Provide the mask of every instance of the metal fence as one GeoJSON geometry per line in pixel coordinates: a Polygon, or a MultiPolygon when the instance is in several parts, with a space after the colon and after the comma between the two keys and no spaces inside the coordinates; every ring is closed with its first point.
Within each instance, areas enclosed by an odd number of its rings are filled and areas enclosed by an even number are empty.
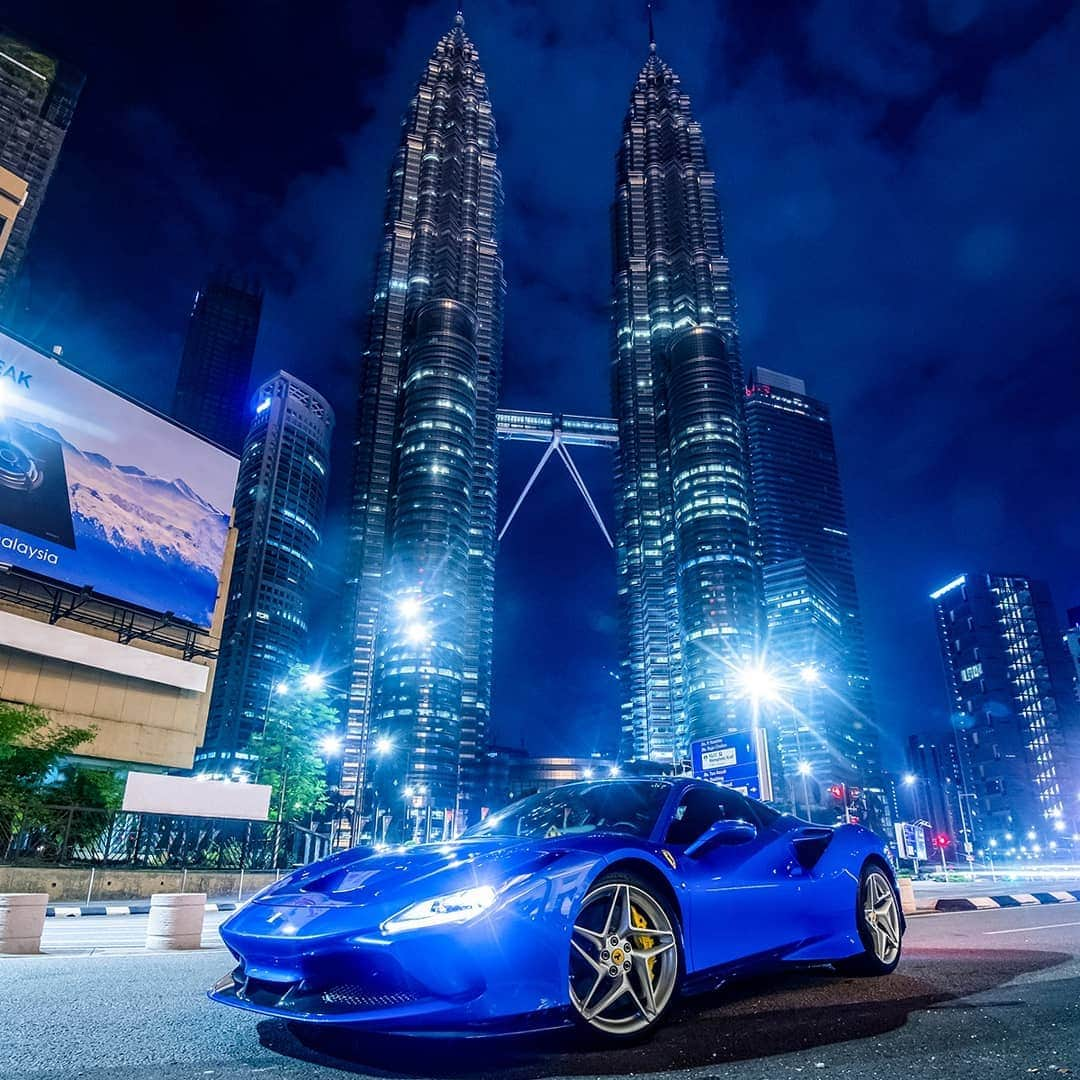
{"type": "Polygon", "coordinates": [[[64,806],[52,806],[0,815],[0,864],[27,866],[72,867],[108,867],[138,869],[244,870],[274,870],[307,863],[329,853],[329,836],[298,824],[182,816],[64,806]]]}

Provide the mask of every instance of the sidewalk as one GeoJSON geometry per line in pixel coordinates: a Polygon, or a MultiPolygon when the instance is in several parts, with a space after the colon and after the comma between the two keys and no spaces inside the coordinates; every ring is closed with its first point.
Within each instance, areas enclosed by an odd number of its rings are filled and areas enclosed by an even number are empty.
{"type": "MultiPolygon", "coordinates": [[[[82,905],[70,904],[49,905],[46,910],[46,917],[69,917],[131,915],[147,915],[150,910],[150,901],[134,901],[124,904],[91,903],[82,905]]],[[[234,910],[242,905],[234,901],[208,902],[205,907],[206,912],[226,912],[234,910]]]]}

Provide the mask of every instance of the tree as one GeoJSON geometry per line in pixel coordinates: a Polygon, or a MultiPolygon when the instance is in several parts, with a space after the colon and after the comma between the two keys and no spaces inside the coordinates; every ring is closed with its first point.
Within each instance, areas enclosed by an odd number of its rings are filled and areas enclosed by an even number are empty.
{"type": "Polygon", "coordinates": [[[62,760],[92,738],[95,733],[94,727],[57,726],[43,710],[35,706],[0,702],[0,813],[8,815],[29,812],[52,800],[46,781],[62,760]]]}
{"type": "Polygon", "coordinates": [[[119,809],[122,804],[125,783],[123,777],[112,771],[98,768],[75,767],[65,767],[63,776],[56,782],[49,785],[44,794],[50,803],[60,806],[72,806],[108,810],[119,809]]]}
{"type": "Polygon", "coordinates": [[[313,678],[307,666],[298,664],[291,667],[288,675],[271,696],[264,729],[253,736],[247,750],[259,763],[254,779],[272,787],[270,811],[271,819],[283,821],[316,814],[327,805],[326,761],[327,755],[326,741],[333,738],[338,722],[337,714],[328,703],[329,697],[326,687],[313,678]]]}

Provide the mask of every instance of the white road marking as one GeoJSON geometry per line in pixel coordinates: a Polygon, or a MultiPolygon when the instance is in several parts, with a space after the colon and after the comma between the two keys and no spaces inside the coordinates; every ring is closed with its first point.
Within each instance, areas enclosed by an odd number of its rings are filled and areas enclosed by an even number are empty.
{"type": "Polygon", "coordinates": [[[983,931],[987,935],[994,935],[1027,932],[1071,926],[1080,926],[1080,921],[1071,921],[1033,926],[991,931],[983,931]]]}

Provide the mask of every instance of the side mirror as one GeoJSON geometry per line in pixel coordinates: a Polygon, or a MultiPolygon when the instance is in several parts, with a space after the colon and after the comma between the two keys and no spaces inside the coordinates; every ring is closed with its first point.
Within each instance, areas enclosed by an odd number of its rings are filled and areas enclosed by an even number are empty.
{"type": "Polygon", "coordinates": [[[741,820],[721,820],[714,822],[700,837],[685,848],[685,855],[692,858],[696,857],[710,847],[720,844],[730,845],[750,842],[757,837],[757,829],[754,824],[741,820]]]}

